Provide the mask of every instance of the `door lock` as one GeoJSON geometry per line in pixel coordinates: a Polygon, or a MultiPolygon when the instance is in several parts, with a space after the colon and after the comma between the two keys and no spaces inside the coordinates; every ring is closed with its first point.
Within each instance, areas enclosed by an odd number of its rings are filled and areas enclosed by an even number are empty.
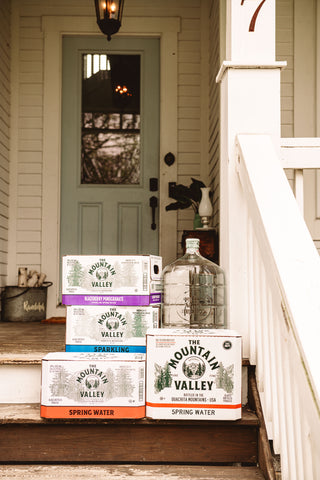
{"type": "Polygon", "coordinates": [[[150,178],[149,181],[149,189],[151,192],[154,191],[158,191],[158,178],[150,178]]]}

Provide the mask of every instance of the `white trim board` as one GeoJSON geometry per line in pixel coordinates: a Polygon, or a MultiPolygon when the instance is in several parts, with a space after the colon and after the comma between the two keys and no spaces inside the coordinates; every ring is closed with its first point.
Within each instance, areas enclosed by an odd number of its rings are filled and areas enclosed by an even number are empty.
{"type": "MultiPolygon", "coordinates": [[[[53,287],[48,291],[47,312],[47,317],[65,315],[61,308],[57,307],[58,301],[60,242],[60,175],[61,153],[61,105],[62,83],[62,35],[101,35],[94,17],[77,17],[43,16],[42,21],[42,29],[44,33],[44,80],[43,167],[42,229],[42,269],[54,283],[53,287]]],[[[129,17],[124,19],[119,35],[151,36],[160,38],[160,161],[159,173],[160,179],[160,198],[159,239],[160,251],[165,265],[174,259],[177,240],[177,219],[176,212],[171,212],[164,217],[165,206],[168,202],[168,182],[177,181],[177,162],[169,168],[162,160],[167,152],[172,152],[176,157],[177,153],[177,61],[178,33],[180,29],[180,18],[176,17],[157,18],[153,17],[129,17]],[[171,235],[165,235],[169,230],[171,235]]]]}

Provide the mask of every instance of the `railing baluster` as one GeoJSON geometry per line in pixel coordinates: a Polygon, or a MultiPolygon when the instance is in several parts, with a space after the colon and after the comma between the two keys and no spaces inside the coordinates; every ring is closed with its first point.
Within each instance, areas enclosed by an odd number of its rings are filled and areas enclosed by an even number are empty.
{"type": "MultiPolygon", "coordinates": [[[[297,477],[296,457],[294,453],[295,452],[294,443],[294,433],[293,422],[296,420],[293,418],[292,397],[293,393],[292,388],[291,378],[292,364],[292,359],[290,359],[288,349],[283,348],[284,376],[284,388],[285,408],[284,413],[287,419],[286,424],[287,446],[289,452],[291,453],[288,459],[288,478],[291,480],[299,480],[297,477]]],[[[290,342],[290,338],[287,335],[287,342],[290,342]]]]}
{"type": "MultiPolygon", "coordinates": [[[[264,395],[263,394],[264,390],[263,373],[263,350],[262,335],[261,318],[262,314],[261,297],[261,259],[257,252],[255,255],[256,285],[254,294],[255,298],[255,306],[256,314],[255,318],[256,326],[256,350],[257,348],[256,357],[257,361],[256,364],[256,368],[257,382],[260,394],[264,395]]],[[[256,242],[255,247],[255,251],[258,252],[258,247],[256,242]]]]}
{"type": "MultiPolygon", "coordinates": [[[[287,475],[288,470],[289,466],[289,458],[288,443],[286,425],[286,411],[285,404],[284,381],[284,374],[285,370],[283,361],[284,349],[283,344],[285,336],[283,331],[284,327],[279,314],[277,316],[278,327],[276,332],[275,343],[275,349],[277,360],[278,371],[277,372],[277,388],[278,398],[279,414],[280,412],[279,419],[280,445],[281,459],[281,464],[282,472],[287,475]]],[[[286,476],[283,480],[290,480],[290,477],[286,476]]]]}
{"type": "MultiPolygon", "coordinates": [[[[300,454],[303,450],[303,445],[301,427],[301,421],[294,421],[294,427],[295,449],[295,454],[297,461],[296,470],[297,468],[297,479],[303,478],[305,467],[304,465],[305,461],[304,456],[300,454]]],[[[292,392],[293,410],[292,414],[294,419],[299,419],[303,418],[303,408],[301,408],[301,403],[296,376],[292,374],[292,392]]]]}
{"type": "Polygon", "coordinates": [[[247,257],[248,261],[248,296],[247,294],[248,302],[248,317],[249,325],[250,359],[249,357],[251,365],[256,365],[256,338],[255,317],[256,313],[255,304],[255,300],[256,296],[253,293],[255,289],[255,285],[256,279],[255,275],[254,242],[255,242],[254,233],[252,227],[252,222],[249,218],[248,225],[248,253],[247,257]]]}
{"type": "Polygon", "coordinates": [[[273,434],[272,417],[272,382],[270,365],[273,354],[271,350],[271,346],[272,340],[270,337],[270,328],[271,308],[272,300],[270,292],[268,285],[267,279],[265,277],[265,284],[266,288],[265,299],[266,310],[264,326],[265,350],[265,363],[266,367],[265,371],[266,379],[266,410],[265,414],[268,430],[269,438],[272,438],[273,434]]]}
{"type": "Polygon", "coordinates": [[[302,215],[304,214],[304,194],[303,173],[303,169],[295,169],[294,172],[294,193],[302,215]]]}
{"type": "MultiPolygon", "coordinates": [[[[277,358],[276,350],[274,344],[274,340],[277,334],[277,328],[276,322],[277,316],[274,299],[276,297],[270,292],[271,300],[270,298],[271,303],[269,323],[269,336],[273,341],[272,343],[273,347],[271,352],[270,367],[270,372],[272,383],[271,387],[272,403],[272,419],[273,447],[275,452],[279,454],[280,452],[280,422],[279,418],[280,414],[280,408],[278,398],[278,388],[277,384],[278,378],[278,372],[279,368],[277,358]]],[[[271,341],[270,343],[270,349],[271,347],[271,341]]]]}

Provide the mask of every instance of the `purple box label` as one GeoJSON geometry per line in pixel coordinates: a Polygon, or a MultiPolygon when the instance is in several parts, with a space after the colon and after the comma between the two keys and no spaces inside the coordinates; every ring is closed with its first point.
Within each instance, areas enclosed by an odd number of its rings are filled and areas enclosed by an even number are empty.
{"type": "Polygon", "coordinates": [[[65,305],[104,305],[127,306],[146,306],[150,304],[156,304],[161,302],[161,294],[157,293],[158,294],[144,295],[140,296],[130,295],[70,295],[62,295],[62,303],[65,305]]]}
{"type": "Polygon", "coordinates": [[[161,293],[152,293],[150,296],[150,304],[154,304],[161,303],[161,293]]]}

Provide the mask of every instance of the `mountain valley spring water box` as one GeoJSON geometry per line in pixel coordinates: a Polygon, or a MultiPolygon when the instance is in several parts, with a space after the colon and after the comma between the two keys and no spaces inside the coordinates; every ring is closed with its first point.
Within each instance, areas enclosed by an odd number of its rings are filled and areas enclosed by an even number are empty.
{"type": "Polygon", "coordinates": [[[235,420],[241,418],[241,373],[242,367],[241,336],[232,330],[214,329],[203,330],[189,329],[152,329],[147,332],[147,365],[146,416],[155,419],[219,420],[235,420]]]}
{"type": "Polygon", "coordinates": [[[146,255],[112,255],[108,256],[100,255],[67,255],[62,257],[62,304],[67,305],[125,305],[129,306],[157,304],[161,303],[161,282],[162,260],[160,256],[146,255]]]}
{"type": "Polygon", "coordinates": [[[80,306],[67,306],[66,323],[66,351],[75,352],[113,352],[118,353],[137,352],[146,353],[146,333],[149,328],[158,328],[160,320],[160,306],[136,306],[132,307],[116,306],[80,306]]]}
{"type": "Polygon", "coordinates": [[[123,418],[143,418],[145,414],[145,354],[130,354],[125,355],[88,353],[57,352],[47,354],[42,360],[42,376],[40,416],[47,418],[101,418],[105,420],[123,418]]]}

